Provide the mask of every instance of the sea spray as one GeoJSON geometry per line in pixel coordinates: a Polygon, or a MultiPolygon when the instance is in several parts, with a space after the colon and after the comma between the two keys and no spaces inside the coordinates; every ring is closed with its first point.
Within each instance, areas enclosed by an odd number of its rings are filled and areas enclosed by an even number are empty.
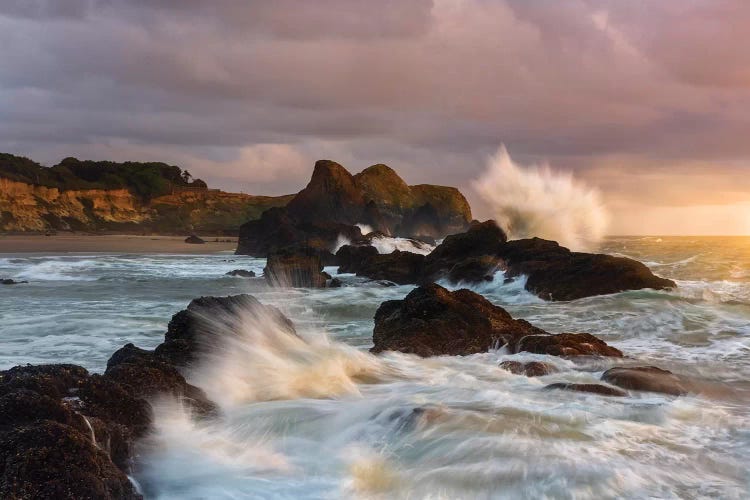
{"type": "Polygon", "coordinates": [[[513,161],[504,145],[489,159],[486,171],[472,183],[474,189],[490,207],[492,215],[503,228],[511,239],[538,237],[553,240],[573,250],[584,251],[597,249],[606,231],[608,216],[599,192],[574,179],[571,174],[553,171],[547,165],[523,167],[513,161]]]}
{"type": "Polygon", "coordinates": [[[254,401],[265,401],[304,398],[325,398],[348,394],[359,394],[357,382],[377,380],[384,370],[384,366],[376,357],[341,343],[330,342],[324,332],[318,332],[305,338],[290,332],[277,318],[265,313],[240,311],[235,318],[221,318],[205,326],[228,330],[223,332],[215,332],[211,337],[218,339],[216,345],[210,347],[204,357],[191,374],[191,380],[205,390],[210,398],[225,408],[254,401]]]}

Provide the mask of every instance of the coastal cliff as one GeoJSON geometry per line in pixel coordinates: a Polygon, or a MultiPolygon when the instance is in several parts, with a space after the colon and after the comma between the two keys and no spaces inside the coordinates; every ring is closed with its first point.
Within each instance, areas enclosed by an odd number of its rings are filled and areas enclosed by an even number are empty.
{"type": "Polygon", "coordinates": [[[259,217],[268,208],[286,205],[293,196],[256,196],[210,189],[199,179],[190,181],[189,175],[178,167],[160,164],[85,162],[70,158],[51,168],[45,168],[28,159],[2,154],[0,158],[0,232],[40,232],[60,230],[67,231],[179,234],[194,232],[217,234],[236,234],[241,224],[259,217]]]}

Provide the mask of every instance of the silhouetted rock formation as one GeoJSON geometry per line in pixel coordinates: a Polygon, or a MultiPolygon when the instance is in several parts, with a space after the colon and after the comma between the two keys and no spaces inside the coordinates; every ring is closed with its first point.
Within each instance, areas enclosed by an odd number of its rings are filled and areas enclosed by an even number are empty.
{"type": "Polygon", "coordinates": [[[427,185],[409,186],[391,169],[384,165],[374,165],[353,177],[344,167],[330,160],[317,161],[309,184],[293,198],[285,208],[269,210],[262,215],[260,220],[249,222],[241,227],[237,253],[265,257],[270,251],[292,245],[301,245],[332,250],[340,236],[354,242],[363,242],[361,231],[352,227],[361,222],[387,235],[433,239],[466,229],[471,219],[470,207],[461,193],[455,188],[427,185]]]}

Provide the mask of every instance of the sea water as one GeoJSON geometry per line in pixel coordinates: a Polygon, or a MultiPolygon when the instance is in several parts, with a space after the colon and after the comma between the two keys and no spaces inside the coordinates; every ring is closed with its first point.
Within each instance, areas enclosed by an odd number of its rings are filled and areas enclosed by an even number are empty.
{"type": "Polygon", "coordinates": [[[511,355],[502,350],[470,356],[422,358],[398,353],[370,356],[374,312],[382,301],[403,298],[412,286],[387,286],[350,275],[339,275],[343,288],[314,290],[267,289],[263,280],[224,276],[237,267],[262,273],[264,260],[232,255],[0,254],[0,277],[28,280],[28,284],[0,287],[0,369],[27,363],[75,363],[101,373],[110,354],[129,341],[148,349],[160,344],[170,317],[197,296],[251,293],[263,302],[276,305],[295,322],[302,340],[287,336],[271,320],[243,322],[241,335],[230,339],[186,375],[223,409],[219,418],[196,422],[180,404],[167,398],[154,401],[154,432],[139,444],[134,476],[148,498],[748,498],[750,485],[750,238],[607,237],[601,251],[641,259],[657,274],[676,280],[679,288],[668,292],[640,290],[567,302],[544,302],[524,290],[523,278],[505,285],[503,276],[472,288],[509,312],[551,332],[591,332],[643,364],[652,364],[692,378],[701,391],[682,397],[632,392],[627,398],[609,398],[591,394],[542,390],[553,382],[596,383],[609,363],[575,361],[526,353],[511,355]],[[544,360],[560,371],[537,379],[514,375],[497,366],[507,359],[544,360]]]}

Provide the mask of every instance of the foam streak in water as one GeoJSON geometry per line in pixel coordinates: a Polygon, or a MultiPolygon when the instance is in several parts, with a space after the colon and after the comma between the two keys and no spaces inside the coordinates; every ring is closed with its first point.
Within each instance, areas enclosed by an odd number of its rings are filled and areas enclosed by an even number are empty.
{"type": "Polygon", "coordinates": [[[608,217],[599,193],[576,180],[571,175],[553,171],[547,165],[524,167],[514,163],[505,147],[501,146],[496,154],[490,158],[487,169],[481,177],[473,182],[474,189],[491,208],[492,215],[512,239],[516,239],[536,236],[556,241],[572,250],[591,250],[597,248],[605,233],[608,217]]]}

